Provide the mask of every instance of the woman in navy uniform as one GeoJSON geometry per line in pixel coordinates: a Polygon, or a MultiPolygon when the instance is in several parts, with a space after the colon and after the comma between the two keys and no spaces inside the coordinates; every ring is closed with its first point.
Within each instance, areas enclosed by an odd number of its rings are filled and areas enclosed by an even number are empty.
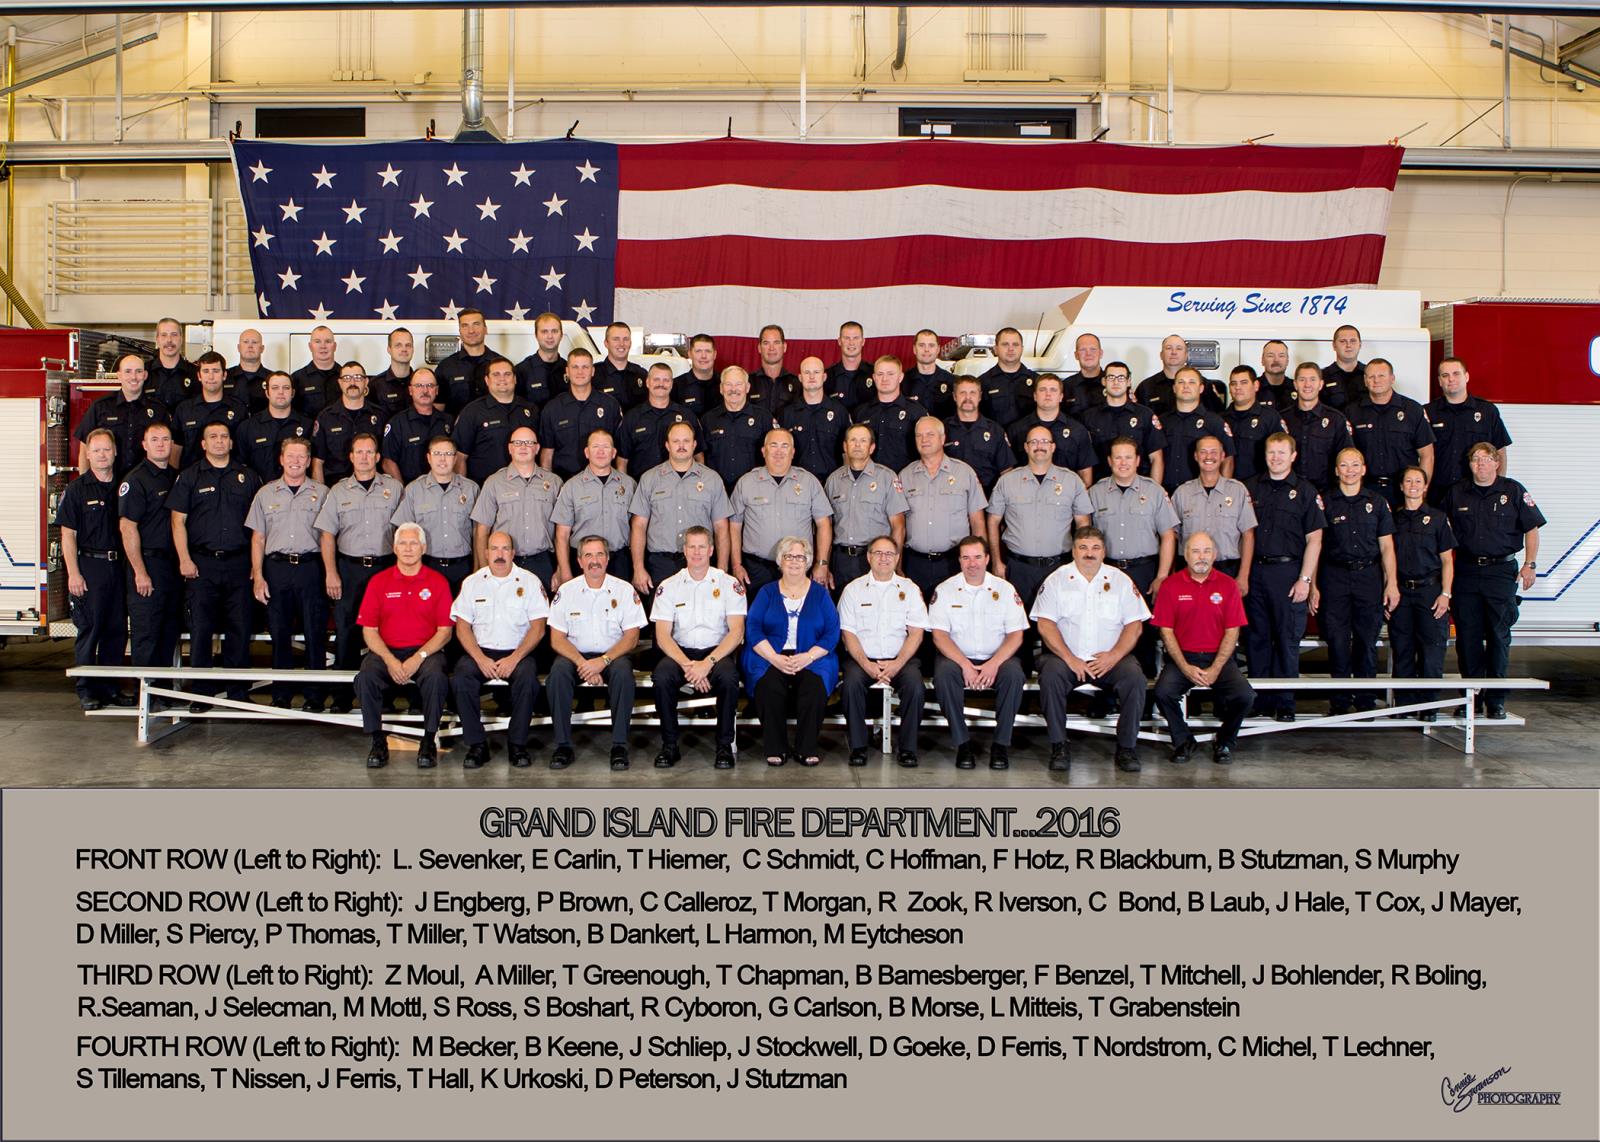
{"type": "MultiPolygon", "coordinates": [[[[114,476],[120,441],[110,428],[95,428],[87,433],[83,447],[86,470],[69,484],[60,501],[55,520],[61,528],[61,552],[67,575],[72,617],[77,628],[74,665],[121,665],[127,638],[126,596],[121,569],[121,543],[114,476]]],[[[136,703],[110,679],[78,678],[75,686],[84,711],[99,709],[106,705],[130,706],[136,703]]]]}
{"type": "MultiPolygon", "coordinates": [[[[1428,488],[1427,474],[1414,464],[1401,472],[1402,506],[1394,510],[1396,571],[1400,602],[1389,611],[1389,633],[1395,678],[1430,678],[1442,676],[1443,655],[1449,632],[1448,612],[1452,595],[1455,539],[1444,510],[1423,502],[1428,488]]],[[[1399,696],[1406,703],[1433,701],[1434,691],[1410,691],[1399,696]]],[[[1419,721],[1432,722],[1437,718],[1434,710],[1418,712],[1419,721]]]]}
{"type": "MultiPolygon", "coordinates": [[[[1339,451],[1334,464],[1338,484],[1325,495],[1326,528],[1318,582],[1311,594],[1309,612],[1316,616],[1328,646],[1329,674],[1335,678],[1372,678],[1376,676],[1376,642],[1384,611],[1392,611],[1399,601],[1396,578],[1392,512],[1380,491],[1362,486],[1367,466],[1360,450],[1350,446],[1339,451]]],[[[1349,713],[1353,701],[1356,710],[1372,710],[1376,704],[1371,692],[1330,694],[1329,714],[1349,713]]]]}

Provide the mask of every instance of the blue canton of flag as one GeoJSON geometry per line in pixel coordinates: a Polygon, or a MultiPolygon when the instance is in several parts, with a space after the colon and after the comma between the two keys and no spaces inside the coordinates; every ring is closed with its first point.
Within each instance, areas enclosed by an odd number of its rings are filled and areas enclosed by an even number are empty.
{"type": "Polygon", "coordinates": [[[618,154],[615,145],[567,140],[498,144],[415,141],[328,145],[237,141],[232,148],[248,226],[260,315],[271,318],[454,319],[461,309],[477,308],[490,318],[528,319],[548,309],[564,319],[603,324],[612,318],[618,203],[618,154]]]}

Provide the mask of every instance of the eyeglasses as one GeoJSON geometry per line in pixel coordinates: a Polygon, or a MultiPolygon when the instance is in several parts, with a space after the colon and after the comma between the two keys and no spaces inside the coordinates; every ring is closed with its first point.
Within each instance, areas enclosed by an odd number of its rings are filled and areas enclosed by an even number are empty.
{"type": "Polygon", "coordinates": [[[803,553],[788,553],[780,557],[784,561],[806,561],[808,557],[803,553]]]}
{"type": "Polygon", "coordinates": [[[536,441],[519,439],[510,441],[510,447],[524,447],[531,448],[536,446],[536,441]]]}
{"type": "Polygon", "coordinates": [[[867,552],[870,558],[892,558],[896,557],[897,553],[894,549],[880,549],[867,552]]]}
{"type": "Polygon", "coordinates": [[[362,373],[341,374],[340,379],[344,381],[357,380],[364,380],[368,379],[366,374],[362,373]]]}

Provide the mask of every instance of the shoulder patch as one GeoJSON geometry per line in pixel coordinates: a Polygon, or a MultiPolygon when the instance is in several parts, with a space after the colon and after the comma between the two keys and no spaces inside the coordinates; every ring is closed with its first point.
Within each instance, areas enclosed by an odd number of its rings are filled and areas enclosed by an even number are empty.
{"type": "Polygon", "coordinates": [[[127,495],[130,489],[130,484],[126,480],[120,484],[118,491],[118,496],[123,496],[127,495]]]}
{"type": "Polygon", "coordinates": [[[1526,506],[1531,507],[1537,506],[1530,492],[1524,491],[1523,500],[1526,506]]]}

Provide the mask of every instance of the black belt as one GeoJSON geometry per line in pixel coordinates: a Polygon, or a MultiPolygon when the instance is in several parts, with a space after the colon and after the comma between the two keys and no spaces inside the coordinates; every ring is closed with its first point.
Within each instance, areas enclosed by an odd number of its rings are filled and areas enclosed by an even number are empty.
{"type": "Polygon", "coordinates": [[[947,549],[944,551],[934,553],[926,552],[915,549],[908,548],[906,554],[919,556],[925,559],[932,560],[947,558],[951,554],[954,549],[947,549]]]}
{"type": "Polygon", "coordinates": [[[77,553],[80,557],[84,557],[111,562],[116,562],[122,558],[121,553],[113,548],[103,551],[79,549],[77,553]]]}
{"type": "Polygon", "coordinates": [[[291,565],[298,565],[304,562],[308,563],[320,557],[320,552],[314,550],[305,552],[279,552],[269,553],[264,557],[270,561],[287,563],[291,565]]]}
{"type": "Polygon", "coordinates": [[[1259,564],[1266,565],[1274,565],[1298,562],[1301,560],[1301,556],[1257,556],[1254,561],[1259,564]]]}
{"type": "Polygon", "coordinates": [[[217,559],[228,558],[247,553],[247,548],[225,549],[216,549],[196,548],[192,550],[203,556],[217,559]]]}
{"type": "Polygon", "coordinates": [[[430,562],[437,566],[451,566],[468,560],[472,557],[464,555],[457,557],[447,557],[425,556],[425,561],[430,562]]]}
{"type": "Polygon", "coordinates": [[[1037,566],[1059,566],[1065,557],[1064,555],[1046,556],[1031,556],[1008,552],[1006,556],[1008,561],[1019,561],[1026,564],[1037,566]]]}
{"type": "Polygon", "coordinates": [[[1373,565],[1378,561],[1375,559],[1365,559],[1367,560],[1343,561],[1334,560],[1330,561],[1333,566],[1342,569],[1352,571],[1363,570],[1373,565]]]}
{"type": "Polygon", "coordinates": [[[1398,477],[1388,476],[1369,476],[1368,479],[1375,483],[1382,484],[1391,484],[1395,482],[1398,477]]]}
{"type": "Polygon", "coordinates": [[[141,548],[141,553],[146,559],[157,558],[172,561],[176,559],[176,554],[173,550],[141,548]]]}
{"type": "Polygon", "coordinates": [[[378,566],[388,559],[388,556],[353,556],[340,553],[338,559],[366,568],[378,566]]]}
{"type": "Polygon", "coordinates": [[[1106,563],[1120,570],[1126,571],[1134,566],[1141,566],[1158,560],[1157,554],[1124,560],[1112,559],[1105,560],[1106,563]]]}
{"type": "Polygon", "coordinates": [[[1469,564],[1480,567],[1494,565],[1515,560],[1516,556],[1512,554],[1499,556],[1463,556],[1463,561],[1469,564]]]}
{"type": "Polygon", "coordinates": [[[1433,574],[1422,578],[1412,579],[1399,579],[1399,584],[1403,589],[1416,590],[1442,582],[1442,574],[1433,574]]]}
{"type": "Polygon", "coordinates": [[[852,557],[859,557],[867,552],[869,544],[850,545],[837,543],[833,545],[836,552],[852,557]]]}

